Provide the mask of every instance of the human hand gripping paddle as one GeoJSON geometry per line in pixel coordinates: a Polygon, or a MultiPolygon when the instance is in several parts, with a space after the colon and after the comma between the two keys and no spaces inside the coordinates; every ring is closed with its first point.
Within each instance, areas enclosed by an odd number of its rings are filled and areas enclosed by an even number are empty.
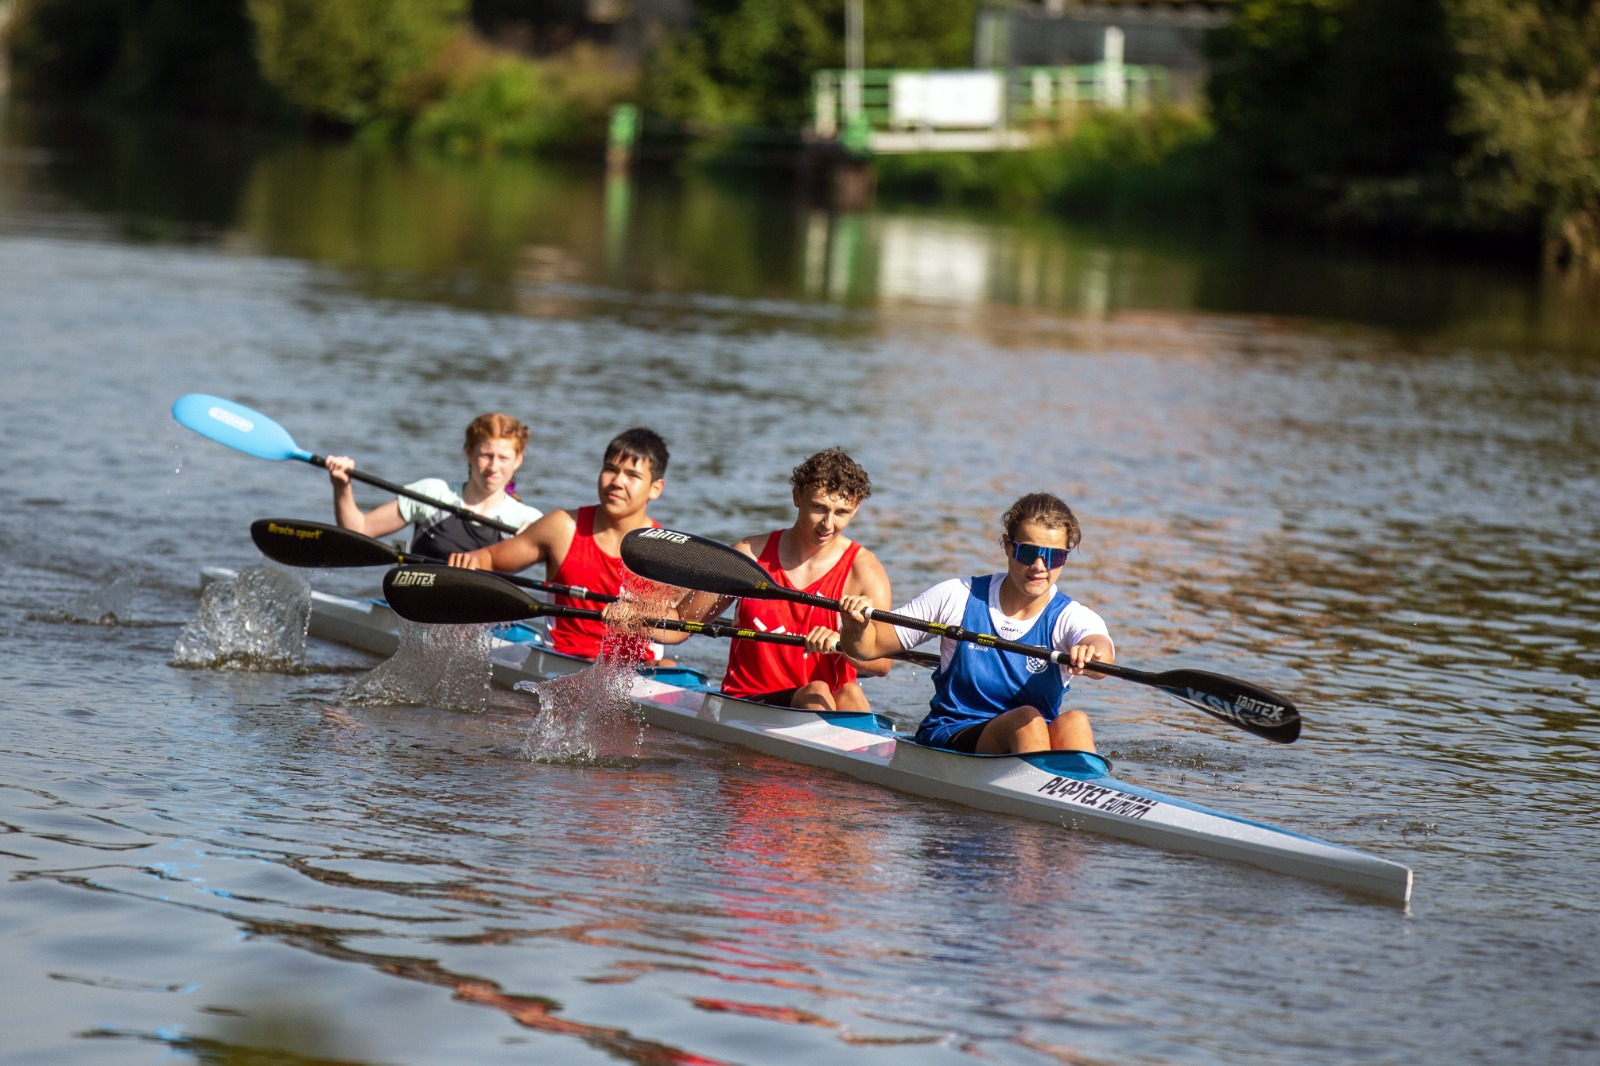
{"type": "MultiPolygon", "coordinates": [[[[428,556],[404,552],[370,536],[327,523],[290,519],[259,519],[251,525],[251,537],[260,551],[274,561],[288,566],[329,569],[407,564],[440,564],[443,560],[428,556]]],[[[618,601],[617,596],[591,591],[584,587],[541,581],[508,574],[497,574],[502,579],[524,587],[596,602],[609,603],[618,601]]]]}
{"type": "MultiPolygon", "coordinates": [[[[398,615],[408,620],[428,624],[491,624],[516,622],[541,616],[560,617],[606,621],[603,611],[547,603],[533,598],[509,583],[506,575],[431,564],[397,566],[385,575],[383,586],[385,600],[398,615]]],[[[800,634],[768,633],[719,622],[693,622],[674,619],[646,619],[642,623],[652,628],[687,632],[712,637],[738,637],[767,643],[804,646],[807,638],[800,634]]]]}
{"type": "MultiPolygon", "coordinates": [[[[785,600],[838,611],[839,601],[776,585],[758,564],[732,547],[698,536],[662,528],[629,531],[620,543],[623,562],[636,573],[651,580],[726,596],[785,600]]],[[[1292,701],[1254,684],[1206,671],[1182,669],[1151,673],[1096,660],[1085,669],[1159,689],[1227,723],[1277,743],[1292,743],[1299,735],[1302,722],[1292,701]]],[[[927,622],[886,611],[868,609],[869,619],[1069,666],[1069,653],[1003,639],[991,634],[969,632],[962,627],[927,622]]]]}
{"type": "MultiPolygon", "coordinates": [[[[181,425],[215,441],[255,457],[272,460],[296,459],[326,469],[326,457],[314,454],[299,447],[283,427],[268,417],[247,407],[219,397],[196,393],[180,397],[173,405],[172,415],[181,425]]],[[[474,523],[509,534],[519,532],[516,527],[457,505],[432,498],[357,469],[350,469],[350,477],[400,496],[404,496],[474,523]]]]}
{"type": "MultiPolygon", "coordinates": [[[[520,621],[539,616],[562,617],[607,621],[603,612],[539,601],[507,585],[507,581],[599,601],[616,602],[618,597],[587,593],[584,589],[529,581],[508,575],[424,563],[397,567],[384,576],[384,595],[391,608],[404,619],[429,624],[492,624],[520,621]]],[[[686,632],[703,636],[747,639],[764,643],[804,647],[807,639],[803,634],[770,633],[716,621],[694,622],[675,619],[645,620],[651,628],[686,632]]],[[[279,556],[305,558],[315,553],[274,543],[270,552],[258,537],[257,543],[266,555],[288,565],[328,565],[324,563],[295,563],[279,556]]],[[[916,665],[937,666],[937,658],[908,652],[902,657],[916,665]]],[[[261,520],[251,528],[254,537],[257,528],[275,520],[261,520]]],[[[370,550],[361,545],[351,545],[351,553],[370,550]]],[[[397,555],[401,554],[379,543],[378,547],[397,555]]],[[[399,561],[414,564],[414,556],[399,561]]]]}

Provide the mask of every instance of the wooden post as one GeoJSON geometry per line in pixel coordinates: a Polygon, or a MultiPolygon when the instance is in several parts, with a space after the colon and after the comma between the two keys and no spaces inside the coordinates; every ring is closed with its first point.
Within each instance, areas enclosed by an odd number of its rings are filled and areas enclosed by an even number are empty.
{"type": "Polygon", "coordinates": [[[834,164],[832,177],[833,197],[833,208],[843,212],[864,211],[872,205],[875,191],[875,176],[870,158],[841,153],[834,164]]]}

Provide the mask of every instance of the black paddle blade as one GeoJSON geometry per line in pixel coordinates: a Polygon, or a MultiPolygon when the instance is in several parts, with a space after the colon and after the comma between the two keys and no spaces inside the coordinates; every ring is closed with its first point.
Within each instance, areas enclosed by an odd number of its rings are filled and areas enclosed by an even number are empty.
{"type": "Polygon", "coordinates": [[[692,534],[661,528],[633,530],[621,539],[621,556],[628,568],[642,577],[665,584],[723,595],[756,598],[786,598],[789,591],[773,584],[765,571],[753,560],[728,545],[692,534]]]}
{"type": "Polygon", "coordinates": [[[336,568],[393,565],[401,560],[401,553],[392,547],[366,535],[325,523],[291,519],[261,519],[251,524],[251,536],[258,549],[271,560],[288,566],[319,568],[336,568]]]}
{"type": "Polygon", "coordinates": [[[1253,734],[1278,743],[1292,743],[1300,736],[1301,720],[1295,705],[1286,698],[1248,682],[1200,670],[1179,669],[1146,675],[1141,679],[1219,719],[1253,734]]]}
{"type": "Polygon", "coordinates": [[[489,624],[519,621],[540,615],[545,606],[499,576],[492,573],[438,565],[413,565],[393,568],[385,576],[383,584],[384,597],[392,609],[404,619],[429,624],[489,624]]]}

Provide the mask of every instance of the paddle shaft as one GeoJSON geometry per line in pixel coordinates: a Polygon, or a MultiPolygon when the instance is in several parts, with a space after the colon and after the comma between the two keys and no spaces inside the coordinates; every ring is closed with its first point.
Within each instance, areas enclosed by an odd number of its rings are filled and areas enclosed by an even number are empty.
{"type": "MultiPolygon", "coordinates": [[[[643,623],[653,628],[672,631],[681,631],[714,638],[742,639],[771,644],[804,647],[807,638],[799,634],[772,633],[740,627],[733,624],[713,621],[695,622],[673,619],[647,619],[643,623]]],[[[542,615],[605,621],[604,612],[553,604],[540,606],[530,617],[542,615]]],[[[938,656],[928,656],[910,650],[888,658],[901,658],[913,664],[928,667],[938,667],[938,656]]]]}
{"type": "MultiPolygon", "coordinates": [[[[518,589],[508,575],[443,566],[433,562],[406,562],[385,574],[384,591],[390,606],[405,619],[430,624],[505,624],[542,616],[608,621],[603,611],[538,601],[518,589]]],[[[652,628],[804,648],[807,639],[803,634],[773,633],[715,621],[698,622],[675,619],[651,619],[644,622],[652,628]]],[[[893,655],[923,666],[937,666],[937,657],[908,652],[893,655]]],[[[354,543],[355,548],[366,551],[370,546],[354,543]]],[[[269,520],[260,521],[252,533],[264,526],[269,520]]]]}
{"type": "MultiPolygon", "coordinates": [[[[1070,655],[1065,652],[1005,639],[993,634],[970,631],[961,626],[930,622],[870,607],[863,611],[869,620],[928,633],[954,640],[967,642],[1047,660],[1058,665],[1070,665],[1070,655]]],[[[810,605],[840,612],[842,606],[839,601],[796,590],[785,590],[785,598],[810,605]]],[[[1148,676],[1144,672],[1120,667],[1108,662],[1096,660],[1085,669],[1131,680],[1145,680],[1148,676]]]]}
{"type": "MultiPolygon", "coordinates": [[[[444,564],[446,560],[404,551],[368,535],[332,524],[300,519],[259,519],[251,525],[252,539],[263,553],[275,561],[290,566],[333,569],[405,564],[444,564]]],[[[617,596],[592,591],[587,588],[497,573],[498,577],[524,587],[593,602],[611,603],[618,600],[617,596]]]]}
{"type": "MultiPolygon", "coordinates": [[[[708,637],[749,639],[765,643],[804,647],[807,638],[799,634],[768,633],[719,622],[694,622],[675,619],[644,619],[643,624],[656,629],[687,632],[708,637]]],[[[534,614],[572,618],[605,621],[604,611],[550,604],[540,606],[534,614]]]]}
{"type": "MultiPolygon", "coordinates": [[[[489,571],[497,576],[523,587],[593,602],[612,603],[620,601],[620,596],[595,592],[582,586],[575,586],[523,577],[519,575],[489,571]]],[[[448,562],[435,557],[404,552],[396,550],[394,562],[398,564],[411,564],[426,563],[439,564],[448,562]]]]}
{"type": "MultiPolygon", "coordinates": [[[[1255,685],[1217,674],[1193,670],[1150,672],[1124,667],[1097,659],[1084,664],[1083,670],[1158,688],[1220,719],[1277,743],[1292,743],[1299,735],[1299,715],[1292,703],[1255,685]]],[[[1036,658],[1064,666],[1071,665],[1068,652],[1008,640],[989,633],[973,632],[957,625],[930,622],[868,607],[864,612],[868,619],[1036,658]]],[[[798,602],[839,611],[842,605],[837,601],[807,593],[774,587],[773,591],[798,602]]]]}
{"type": "MultiPolygon", "coordinates": [[[[172,416],[182,425],[212,440],[249,455],[270,460],[297,459],[327,469],[326,457],[314,454],[298,445],[286,429],[268,416],[227,398],[192,392],[180,397],[173,403],[172,416]]],[[[514,535],[518,530],[514,527],[461,506],[434,499],[383,479],[352,469],[348,474],[353,478],[457,516],[465,520],[514,535]]]]}
{"type": "MultiPolygon", "coordinates": [[[[353,468],[347,472],[351,478],[455,515],[465,520],[509,534],[518,533],[517,527],[463,507],[432,498],[403,486],[353,468]]],[[[304,458],[307,463],[326,469],[326,457],[313,454],[304,458]]]]}
{"type": "MultiPolygon", "coordinates": [[[[635,572],[655,580],[726,595],[765,599],[783,599],[838,612],[842,610],[841,602],[778,584],[752,558],[724,544],[675,530],[651,529],[631,531],[622,542],[623,559],[635,572]]],[[[1159,689],[1223,721],[1274,742],[1291,743],[1299,736],[1301,721],[1293,702],[1251,683],[1213,673],[1183,669],[1149,673],[1091,659],[1082,669],[1159,689]]],[[[958,625],[930,622],[872,608],[864,613],[872,620],[1023,655],[1070,667],[1070,652],[1020,643],[985,632],[972,632],[958,625]]]]}

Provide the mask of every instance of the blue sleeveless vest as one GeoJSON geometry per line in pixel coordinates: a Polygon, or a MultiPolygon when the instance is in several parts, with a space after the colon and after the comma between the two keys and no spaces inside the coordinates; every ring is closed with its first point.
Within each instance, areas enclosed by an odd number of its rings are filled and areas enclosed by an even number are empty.
{"type": "MultiPolygon", "coordinates": [[[[963,641],[959,642],[947,668],[938,669],[933,676],[935,691],[929,714],[918,727],[917,739],[924,744],[943,745],[958,731],[1020,706],[1035,706],[1048,721],[1056,719],[1061,701],[1069,688],[1056,664],[963,641]]],[[[975,633],[995,633],[988,603],[992,576],[973,577],[961,626],[975,633]]],[[[1056,621],[1073,600],[1058,591],[1019,642],[1050,648],[1056,621]]]]}

